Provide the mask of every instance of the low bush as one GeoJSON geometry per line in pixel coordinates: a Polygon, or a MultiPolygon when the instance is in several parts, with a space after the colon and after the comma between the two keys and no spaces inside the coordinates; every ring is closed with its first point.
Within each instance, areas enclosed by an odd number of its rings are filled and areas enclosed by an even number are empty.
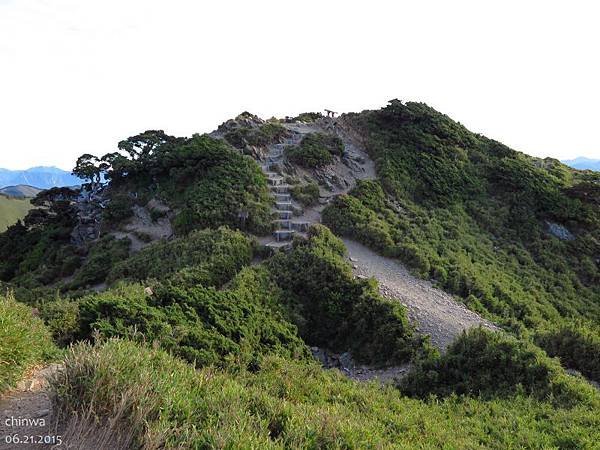
{"type": "Polygon", "coordinates": [[[289,133],[281,124],[274,122],[269,122],[257,127],[240,127],[226,133],[224,137],[234,147],[242,149],[247,145],[254,146],[265,146],[278,142],[289,133]]]}
{"type": "Polygon", "coordinates": [[[535,342],[548,353],[551,357],[559,357],[561,362],[565,367],[577,370],[591,379],[600,382],[600,335],[596,329],[584,323],[566,323],[561,326],[538,331],[535,335],[535,342]]]}
{"type": "Polygon", "coordinates": [[[75,247],[71,242],[72,238],[71,234],[76,222],[76,213],[68,201],[59,201],[54,203],[48,202],[46,207],[30,211],[23,222],[19,222],[0,235],[0,280],[29,288],[34,288],[50,284],[62,278],[73,274],[80,264],[80,259],[77,255],[75,247]]]}
{"type": "MultiPolygon", "coordinates": [[[[256,293],[249,284],[263,282],[259,280],[249,280],[253,275],[246,274],[245,279],[238,288],[221,291],[200,286],[185,288],[168,284],[152,286],[152,295],[145,291],[142,285],[120,286],[106,292],[85,297],[80,302],[80,338],[90,338],[95,331],[106,337],[124,337],[157,343],[163,348],[199,366],[210,365],[227,366],[233,362],[257,366],[263,354],[277,354],[294,358],[307,357],[307,348],[297,335],[296,327],[286,321],[272,304],[266,304],[263,296],[256,293]]],[[[261,294],[265,290],[257,289],[261,294]]]]}
{"type": "Polygon", "coordinates": [[[400,383],[401,390],[407,394],[424,398],[432,394],[444,397],[452,394],[478,396],[488,399],[499,396],[510,396],[521,392],[542,400],[550,400],[559,406],[572,406],[581,402],[591,402],[600,407],[599,398],[593,388],[586,383],[567,376],[558,363],[545,355],[543,351],[533,345],[502,333],[475,328],[463,334],[452,343],[443,355],[434,355],[419,362],[400,383]]]}
{"type": "Polygon", "coordinates": [[[52,298],[39,303],[40,316],[43,320],[51,333],[55,343],[62,347],[66,346],[73,342],[79,333],[79,306],[76,300],[61,298],[52,298]]]}
{"type": "Polygon", "coordinates": [[[65,286],[68,289],[76,289],[89,287],[104,282],[114,265],[126,260],[129,256],[129,250],[131,242],[128,238],[122,239],[118,239],[110,235],[105,235],[98,241],[92,244],[87,257],[81,268],[75,274],[73,280],[65,286]]]}
{"type": "Polygon", "coordinates": [[[337,235],[351,237],[374,249],[379,251],[385,254],[389,254],[393,249],[395,245],[391,235],[391,228],[385,221],[378,217],[376,213],[365,207],[361,201],[354,196],[342,195],[335,198],[331,205],[323,211],[322,216],[323,223],[332,229],[337,235]]]}
{"type": "Polygon", "coordinates": [[[105,226],[113,227],[125,221],[133,216],[133,211],[134,201],[132,197],[125,193],[116,193],[111,196],[111,200],[103,211],[103,218],[105,226]]]}
{"type": "Polygon", "coordinates": [[[300,203],[305,207],[312,206],[318,203],[320,194],[319,190],[319,186],[315,183],[308,183],[310,184],[296,185],[292,186],[290,191],[293,198],[300,203]]]}
{"type": "Polygon", "coordinates": [[[292,122],[298,122],[298,121],[307,123],[311,123],[323,117],[322,113],[318,112],[303,112],[305,113],[301,113],[297,116],[292,118],[292,122]]]}
{"type": "Polygon", "coordinates": [[[286,148],[287,157],[293,162],[306,168],[318,168],[333,162],[333,155],[341,156],[344,148],[341,139],[336,136],[319,133],[311,133],[306,135],[298,146],[290,146],[286,148]]]}
{"type": "Polygon", "coordinates": [[[43,362],[56,355],[56,349],[52,342],[51,336],[41,320],[33,315],[32,309],[15,301],[11,293],[0,296],[0,393],[13,386],[24,374],[30,368],[43,362]]]}
{"type": "Polygon", "coordinates": [[[231,279],[245,265],[250,264],[253,254],[253,243],[240,232],[222,227],[216,230],[206,230],[196,231],[185,237],[166,242],[160,242],[145,248],[133,256],[114,265],[107,278],[110,283],[120,280],[127,280],[140,281],[148,279],[163,279],[172,276],[184,285],[200,284],[206,286],[220,286],[231,279]]]}
{"type": "Polygon", "coordinates": [[[269,192],[266,179],[260,168],[252,158],[242,155],[225,143],[205,136],[195,136],[169,156],[164,164],[168,164],[160,178],[161,188],[161,195],[172,207],[181,209],[173,221],[177,234],[186,234],[194,230],[206,228],[214,228],[225,225],[235,228],[241,228],[257,234],[266,234],[272,229],[271,196],[269,192]],[[240,217],[241,212],[247,213],[247,219],[241,222],[240,217]]]}

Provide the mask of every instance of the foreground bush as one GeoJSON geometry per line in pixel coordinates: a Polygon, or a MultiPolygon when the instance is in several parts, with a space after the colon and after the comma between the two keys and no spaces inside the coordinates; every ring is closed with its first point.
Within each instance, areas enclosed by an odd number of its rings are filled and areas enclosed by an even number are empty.
{"type": "Polygon", "coordinates": [[[546,351],[551,356],[556,356],[560,358],[562,364],[569,368],[575,369],[579,371],[584,375],[596,381],[600,382],[600,335],[591,327],[581,324],[565,324],[558,328],[554,328],[538,332],[535,337],[536,343],[546,351]]]}
{"type": "Polygon", "coordinates": [[[41,320],[33,316],[31,308],[16,302],[11,294],[0,295],[0,393],[12,386],[21,378],[26,370],[44,361],[53,355],[56,350],[52,342],[50,334],[41,320]]]}
{"type": "Polygon", "coordinates": [[[421,448],[499,449],[514,448],[593,448],[600,439],[600,416],[591,408],[558,409],[524,396],[490,401],[458,397],[429,402],[404,398],[393,388],[352,382],[335,371],[323,371],[313,363],[308,364],[272,357],[266,359],[260,371],[252,373],[243,370],[235,373],[208,368],[197,371],[160,350],[143,348],[130,342],[112,340],[92,347],[86,344],[75,347],[65,361],[65,368],[53,384],[57,410],[65,422],[75,417],[90,417],[90,422],[106,427],[105,434],[131,440],[131,448],[151,449],[202,448],[329,448],[333,449],[392,448],[414,449],[421,448]]]}
{"type": "Polygon", "coordinates": [[[201,286],[187,288],[169,284],[155,285],[151,294],[139,285],[120,286],[106,292],[85,297],[80,302],[80,338],[90,338],[96,330],[103,337],[127,337],[141,341],[154,342],[163,348],[199,366],[210,365],[228,366],[233,360],[251,365],[259,364],[261,356],[269,353],[298,358],[308,357],[307,348],[297,334],[296,327],[284,319],[267,295],[262,294],[271,288],[265,274],[247,269],[237,280],[233,289],[219,291],[201,286]]]}
{"type": "Polygon", "coordinates": [[[557,362],[547,357],[544,352],[532,345],[499,332],[492,332],[480,328],[470,330],[459,337],[442,356],[436,355],[420,361],[402,381],[400,387],[403,392],[420,397],[426,397],[431,394],[446,396],[454,394],[463,394],[491,398],[497,396],[509,396],[521,392],[543,400],[550,399],[556,404],[565,405],[573,405],[580,402],[591,401],[599,408],[599,397],[592,387],[583,382],[568,377],[557,362]]]}

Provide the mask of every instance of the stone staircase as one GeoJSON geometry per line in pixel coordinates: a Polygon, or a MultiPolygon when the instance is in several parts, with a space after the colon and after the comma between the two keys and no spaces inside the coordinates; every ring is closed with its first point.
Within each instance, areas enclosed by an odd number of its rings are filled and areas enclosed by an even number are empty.
{"type": "Polygon", "coordinates": [[[274,223],[276,228],[273,234],[274,240],[265,245],[272,249],[290,249],[294,235],[307,231],[311,223],[292,220],[294,213],[294,209],[290,192],[290,186],[286,184],[284,178],[275,170],[282,168],[283,160],[283,153],[286,145],[296,145],[299,141],[298,137],[286,140],[286,143],[275,144],[269,147],[269,152],[264,163],[261,167],[267,177],[270,188],[275,201],[273,211],[275,216],[274,223]]]}

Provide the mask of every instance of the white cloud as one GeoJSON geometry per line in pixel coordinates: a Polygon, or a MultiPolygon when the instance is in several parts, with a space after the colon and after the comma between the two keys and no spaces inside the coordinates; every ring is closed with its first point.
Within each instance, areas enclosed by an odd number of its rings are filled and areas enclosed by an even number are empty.
{"type": "Polygon", "coordinates": [[[570,157],[581,155],[600,157],[600,145],[596,137],[596,109],[600,101],[600,64],[595,56],[600,36],[594,2],[527,2],[435,1],[405,2],[369,1],[237,1],[203,2],[179,0],[46,0],[0,1],[0,122],[3,132],[0,147],[0,167],[22,167],[50,163],[68,168],[82,152],[103,153],[114,149],[118,140],[147,129],[159,128],[180,136],[212,130],[222,121],[246,109],[268,118],[328,107],[342,112],[380,107],[392,98],[424,101],[473,129],[523,151],[540,156],[570,157]]]}

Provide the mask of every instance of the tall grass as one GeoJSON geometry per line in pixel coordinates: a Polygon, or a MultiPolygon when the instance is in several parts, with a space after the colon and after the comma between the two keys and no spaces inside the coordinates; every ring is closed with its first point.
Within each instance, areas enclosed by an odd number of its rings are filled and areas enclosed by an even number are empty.
{"type": "Polygon", "coordinates": [[[55,350],[50,334],[41,320],[33,316],[31,308],[16,302],[12,294],[8,293],[0,296],[0,393],[11,387],[21,378],[26,370],[42,362],[52,356],[55,350]]]}
{"type": "MultiPolygon", "coordinates": [[[[82,344],[72,349],[65,362],[65,368],[53,382],[57,410],[66,421],[92,424],[93,435],[117,436],[131,448],[154,449],[232,448],[332,448],[445,448],[450,449],[563,448],[592,449],[600,439],[600,416],[589,405],[565,409],[522,395],[486,401],[480,399],[452,396],[443,400],[417,400],[403,397],[394,387],[355,383],[335,371],[323,371],[316,364],[291,361],[276,357],[266,357],[259,371],[251,372],[244,370],[226,371],[206,367],[198,371],[158,349],[145,348],[128,341],[111,340],[94,345],[82,344]]],[[[127,448],[119,444],[109,448],[127,448]]]]}

